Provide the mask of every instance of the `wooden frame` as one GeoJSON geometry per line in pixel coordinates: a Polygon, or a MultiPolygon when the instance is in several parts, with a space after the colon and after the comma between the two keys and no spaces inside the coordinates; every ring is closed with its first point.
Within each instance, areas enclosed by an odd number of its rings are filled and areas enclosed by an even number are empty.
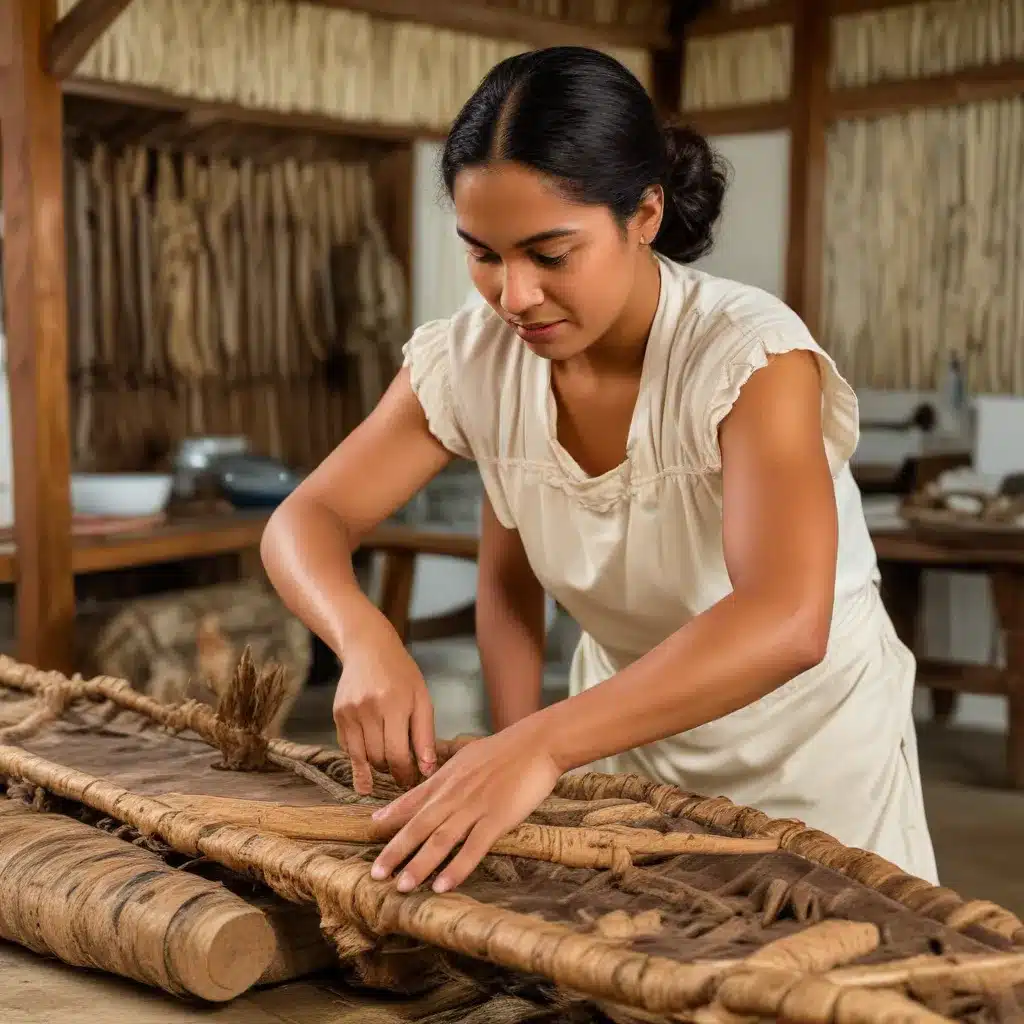
{"type": "MultiPolygon", "coordinates": [[[[15,495],[15,550],[0,551],[0,582],[14,582],[17,594],[18,658],[44,668],[73,671],[75,602],[74,574],[218,553],[253,541],[251,525],[227,531],[201,528],[201,524],[147,536],[100,541],[73,538],[71,530],[69,409],[62,133],[64,125],[62,90],[71,95],[137,105],[179,116],[185,126],[239,125],[340,136],[392,146],[380,161],[386,187],[381,197],[381,217],[398,257],[408,272],[413,258],[411,228],[412,141],[437,136],[438,132],[339,120],[319,115],[281,113],[181,98],[150,89],[69,78],[96,40],[130,4],[130,0],[82,0],[65,18],[57,19],[57,0],[0,0],[0,114],[6,230],[4,250],[5,297],[13,431],[15,495]]],[[[681,31],[659,32],[630,27],[569,24],[466,0],[304,0],[326,6],[359,10],[377,17],[419,22],[480,35],[516,39],[535,45],[568,43],[651,49],[664,109],[674,108],[681,56],[681,31]]],[[[400,572],[388,583],[391,590],[408,587],[400,572]]]]}

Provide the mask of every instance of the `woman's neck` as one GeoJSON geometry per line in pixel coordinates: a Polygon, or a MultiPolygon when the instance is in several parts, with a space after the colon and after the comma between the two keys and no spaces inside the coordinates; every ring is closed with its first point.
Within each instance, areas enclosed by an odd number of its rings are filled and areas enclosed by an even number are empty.
{"type": "Polygon", "coordinates": [[[568,369],[596,374],[639,374],[643,365],[647,343],[660,300],[661,277],[659,264],[653,253],[648,251],[650,259],[639,259],[634,287],[620,316],[606,333],[576,357],[566,362],[576,364],[568,369]]]}

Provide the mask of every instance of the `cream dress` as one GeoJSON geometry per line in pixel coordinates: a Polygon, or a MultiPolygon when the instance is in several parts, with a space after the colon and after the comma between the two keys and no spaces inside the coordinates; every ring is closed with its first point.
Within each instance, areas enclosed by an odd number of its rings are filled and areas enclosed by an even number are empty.
{"type": "Polygon", "coordinates": [[[898,638],[879,598],[877,562],[848,462],[858,440],[857,396],[793,311],[762,290],[721,279],[659,258],[662,289],[646,352],[624,462],[601,476],[589,477],[558,442],[549,362],[533,354],[488,306],[421,326],[405,347],[405,362],[433,433],[451,452],[476,461],[498,520],[519,533],[535,575],[583,629],[571,668],[572,694],[600,684],[732,591],[723,553],[721,461],[716,430],[748,378],[773,354],[801,348],[815,353],[823,374],[823,439],[833,474],[840,523],[835,601],[828,651],[823,662],[755,702],[721,719],[595,764],[597,770],[640,773],[706,796],[722,795],[776,817],[795,817],[853,846],[874,851],[914,875],[936,882],[936,865],[924,812],[912,712],[915,660],[898,638]]]}

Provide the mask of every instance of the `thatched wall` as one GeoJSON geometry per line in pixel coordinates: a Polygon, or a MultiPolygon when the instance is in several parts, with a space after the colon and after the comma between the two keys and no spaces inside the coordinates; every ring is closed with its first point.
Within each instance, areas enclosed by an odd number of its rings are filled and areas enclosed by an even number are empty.
{"type": "Polygon", "coordinates": [[[397,366],[407,329],[406,283],[377,220],[372,169],[366,162],[230,162],[131,147],[115,152],[98,145],[68,153],[69,341],[73,461],[79,469],[137,470],[188,435],[246,433],[258,450],[308,468],[320,461],[373,406],[397,366]]]}
{"type": "Polygon", "coordinates": [[[864,85],[887,80],[902,80],[946,73],[965,68],[1024,58],[1024,4],[1019,0],[940,0],[833,19],[831,83],[835,87],[864,85]]]}
{"type": "MultiPolygon", "coordinates": [[[[912,111],[900,115],[837,123],[829,134],[824,289],[824,340],[857,384],[901,388],[934,388],[953,351],[965,356],[971,390],[1024,394],[1024,96],[1009,100],[912,111]]],[[[1024,56],[1024,0],[960,0],[925,4],[835,19],[831,79],[836,86],[862,85],[887,79],[921,78],[1024,56]]]]}
{"type": "Polygon", "coordinates": [[[683,109],[705,109],[761,103],[784,99],[789,95],[792,63],[792,28],[786,24],[768,28],[714,35],[692,37],[686,44],[682,93],[683,109]]]}
{"type": "MultiPolygon", "coordinates": [[[[965,358],[970,388],[976,392],[1024,392],[1024,96],[1009,100],[911,111],[899,115],[838,122],[829,130],[822,339],[857,385],[898,388],[934,388],[953,351],[965,358]]],[[[944,0],[833,18],[830,82],[833,89],[928,77],[1024,58],[1024,0],[944,0]]],[[[791,70],[790,28],[780,27],[689,39],[683,87],[685,107],[701,109],[767,102],[788,96],[791,70]]],[[[743,0],[730,0],[734,8],[749,5],[743,0]]]]}
{"type": "MultiPolygon", "coordinates": [[[[358,12],[279,0],[135,0],[96,44],[77,71],[81,76],[166,90],[171,93],[268,109],[324,114],[347,120],[444,129],[488,70],[503,58],[532,48],[523,42],[487,39],[423,25],[379,20],[358,12]]],[[[649,52],[608,48],[649,86],[651,78],[649,52]]],[[[62,12],[72,8],[78,0],[61,0],[62,12]]]]}

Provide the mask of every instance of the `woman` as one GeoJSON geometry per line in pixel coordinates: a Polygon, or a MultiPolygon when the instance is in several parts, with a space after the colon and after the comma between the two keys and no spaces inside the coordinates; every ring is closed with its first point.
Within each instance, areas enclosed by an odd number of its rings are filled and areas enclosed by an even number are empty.
{"type": "Polygon", "coordinates": [[[613,59],[585,48],[555,48],[513,57],[494,67],[452,125],[441,167],[483,306],[419,328],[405,349],[405,364],[377,408],[274,514],[262,546],[265,565],[284,602],[336,651],[344,665],[334,709],[340,743],[351,753],[356,790],[370,792],[369,764],[388,769],[411,790],[377,813],[391,839],[374,864],[375,878],[397,877],[402,892],[423,883],[462,845],[433,880],[436,892],[459,885],[500,835],[529,816],[567,770],[583,766],[645,774],[709,796],[722,794],[776,816],[796,817],[932,881],[936,870],[922,803],[911,704],[915,666],[879,601],[876,560],[848,463],[859,437],[856,396],[795,314],[771,295],[687,267],[708,250],[727,182],[707,142],[685,129],[662,130],[640,82],[613,59]],[[356,585],[349,556],[362,535],[401,506],[456,456],[477,460],[485,486],[477,612],[478,642],[497,729],[436,769],[432,712],[425,683],[401,640],[356,585]],[[582,627],[567,700],[540,710],[544,592],[555,596],[582,627]]]}

